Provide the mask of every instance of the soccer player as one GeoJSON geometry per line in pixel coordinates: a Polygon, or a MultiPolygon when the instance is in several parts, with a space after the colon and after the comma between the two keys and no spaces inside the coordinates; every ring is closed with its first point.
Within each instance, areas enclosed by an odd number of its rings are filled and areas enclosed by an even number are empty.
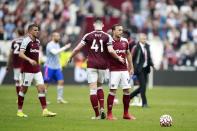
{"type": "Polygon", "coordinates": [[[89,33],[85,34],[81,41],[75,48],[72,52],[71,56],[70,57],[70,62],[74,56],[84,47],[86,48],[88,53],[87,56],[87,70],[88,80],[90,91],[90,100],[93,108],[95,112],[95,117],[92,117],[92,119],[105,119],[104,106],[104,94],[103,90],[102,85],[104,81],[106,69],[108,68],[108,58],[109,54],[113,56],[113,57],[117,59],[117,61],[124,62],[122,58],[115,53],[112,46],[112,40],[111,36],[106,33],[102,31],[103,26],[104,26],[102,21],[100,19],[96,19],[96,20],[93,25],[95,30],[89,33]],[[100,104],[100,112],[99,110],[99,106],[100,104]],[[99,101],[99,105],[98,104],[99,101]]]}
{"type": "Polygon", "coordinates": [[[57,102],[60,103],[64,104],[68,102],[63,99],[63,96],[64,80],[59,59],[59,53],[60,53],[65,50],[69,48],[70,48],[71,44],[64,45],[61,49],[59,44],[60,38],[60,34],[56,32],[55,31],[52,35],[52,39],[47,45],[46,50],[47,60],[45,64],[45,68],[44,79],[47,89],[48,87],[48,83],[52,81],[53,80],[57,81],[57,102]]]}
{"type": "Polygon", "coordinates": [[[23,39],[24,37],[24,30],[22,28],[18,28],[20,29],[17,29],[17,33],[18,37],[13,40],[11,46],[9,57],[7,65],[7,71],[12,67],[13,67],[14,77],[15,84],[16,88],[16,91],[17,97],[20,90],[20,83],[21,77],[20,79],[21,69],[21,64],[22,60],[19,56],[20,47],[23,39]]]}
{"type": "Polygon", "coordinates": [[[109,81],[110,91],[108,95],[107,102],[107,119],[110,120],[116,120],[117,118],[113,116],[112,111],[113,104],[116,93],[118,86],[122,87],[123,91],[123,102],[124,108],[123,119],[133,120],[136,119],[135,117],[129,114],[129,107],[130,97],[130,93],[129,89],[131,88],[130,83],[130,74],[133,74],[133,67],[131,54],[129,50],[129,46],[128,41],[127,39],[122,37],[123,32],[123,28],[121,25],[117,24],[116,24],[112,26],[113,44],[113,48],[119,56],[123,58],[124,59],[124,63],[122,63],[113,58],[110,58],[109,61],[110,78],[109,81]]]}
{"type": "Polygon", "coordinates": [[[45,91],[45,87],[43,77],[41,71],[40,66],[38,62],[39,56],[39,50],[40,42],[38,39],[39,31],[39,27],[35,24],[30,24],[28,27],[28,34],[23,40],[20,49],[19,55],[23,60],[21,71],[22,73],[22,84],[21,88],[19,92],[18,99],[18,109],[17,116],[20,117],[27,117],[27,116],[22,110],[24,99],[24,98],[29,86],[31,86],[32,81],[35,80],[37,89],[38,91],[38,96],[43,110],[42,115],[47,117],[49,116],[51,117],[56,116],[56,113],[55,113],[48,111],[46,102],[45,91]]]}

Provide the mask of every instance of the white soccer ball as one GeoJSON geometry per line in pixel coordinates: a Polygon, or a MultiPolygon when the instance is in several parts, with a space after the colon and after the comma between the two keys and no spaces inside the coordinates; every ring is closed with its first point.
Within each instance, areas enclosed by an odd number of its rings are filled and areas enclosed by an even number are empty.
{"type": "Polygon", "coordinates": [[[166,115],[162,115],[160,118],[160,126],[163,127],[168,127],[172,126],[172,121],[173,123],[172,118],[170,115],[164,114],[166,115]]]}

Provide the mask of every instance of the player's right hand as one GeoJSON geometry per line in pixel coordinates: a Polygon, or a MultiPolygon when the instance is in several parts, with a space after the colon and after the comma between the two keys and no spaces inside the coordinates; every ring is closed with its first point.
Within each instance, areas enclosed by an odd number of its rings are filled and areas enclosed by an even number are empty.
{"type": "Polygon", "coordinates": [[[120,62],[124,64],[125,62],[124,58],[123,58],[119,56],[118,59],[120,62]]]}
{"type": "Polygon", "coordinates": [[[30,64],[34,66],[35,65],[37,65],[37,62],[34,60],[30,59],[29,62],[30,64]]]}
{"type": "Polygon", "coordinates": [[[67,49],[71,47],[71,43],[67,44],[65,46],[66,50],[67,49]]]}

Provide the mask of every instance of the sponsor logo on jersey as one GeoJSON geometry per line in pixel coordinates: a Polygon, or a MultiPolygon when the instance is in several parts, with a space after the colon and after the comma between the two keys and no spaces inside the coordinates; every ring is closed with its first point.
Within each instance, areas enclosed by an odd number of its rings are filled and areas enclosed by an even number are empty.
{"type": "Polygon", "coordinates": [[[117,54],[118,53],[125,53],[127,51],[125,50],[115,50],[117,54]]]}
{"type": "Polygon", "coordinates": [[[30,49],[30,52],[35,53],[39,53],[39,50],[35,49],[30,49]]]}

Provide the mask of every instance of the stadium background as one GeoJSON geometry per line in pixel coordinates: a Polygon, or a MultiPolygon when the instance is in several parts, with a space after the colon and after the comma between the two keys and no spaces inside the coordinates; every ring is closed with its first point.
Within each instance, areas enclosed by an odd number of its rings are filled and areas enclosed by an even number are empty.
{"type": "MultiPolygon", "coordinates": [[[[29,23],[37,23],[40,27],[41,31],[40,36],[42,47],[41,64],[46,60],[45,55],[45,48],[48,41],[50,40],[51,32],[55,30],[61,33],[61,45],[70,42],[72,43],[72,49],[79,41],[84,34],[91,31],[93,29],[92,24],[94,17],[101,17],[105,23],[104,31],[109,30],[114,23],[121,23],[127,29],[131,30],[131,38],[136,41],[138,32],[143,32],[147,34],[149,43],[151,47],[152,56],[156,69],[153,74],[150,81],[152,85],[190,85],[195,86],[197,83],[194,79],[197,75],[196,73],[197,61],[197,10],[196,1],[190,0],[185,1],[183,0],[116,0],[116,3],[112,0],[37,0],[33,1],[29,0],[0,0],[0,66],[1,67],[0,74],[0,83],[13,83],[12,76],[12,72],[6,75],[5,67],[9,52],[11,40],[16,37],[16,28],[26,28],[29,23]]],[[[60,55],[61,62],[64,69],[66,83],[64,84],[84,83],[86,75],[84,69],[86,67],[84,51],[76,56],[73,63],[67,66],[65,65],[71,50],[64,52],[60,55]],[[72,80],[67,78],[67,75],[72,76],[72,80]]]]}

